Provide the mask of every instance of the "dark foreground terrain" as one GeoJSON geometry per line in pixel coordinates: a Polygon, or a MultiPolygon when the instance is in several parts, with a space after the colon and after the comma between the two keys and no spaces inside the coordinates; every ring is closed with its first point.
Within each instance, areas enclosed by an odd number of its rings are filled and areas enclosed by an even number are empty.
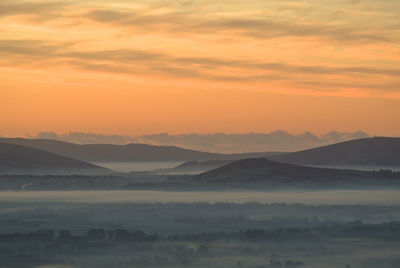
{"type": "Polygon", "coordinates": [[[258,268],[297,267],[390,268],[399,267],[400,259],[398,255],[400,244],[400,213],[399,206],[357,205],[335,205],[273,204],[249,203],[240,204],[226,203],[117,203],[113,204],[99,203],[90,204],[71,201],[66,203],[37,203],[9,202],[0,204],[0,267],[182,267],[251,267],[258,268]]]}
{"type": "Polygon", "coordinates": [[[41,230],[31,233],[0,234],[1,244],[1,251],[0,266],[5,267],[44,267],[44,265],[61,265],[61,267],[250,267],[260,268],[275,267],[284,267],[288,268],[301,267],[383,267],[399,267],[400,259],[397,254],[400,244],[400,223],[393,222],[379,225],[365,225],[358,223],[352,223],[342,226],[338,225],[324,226],[316,228],[297,228],[269,230],[250,229],[231,232],[225,232],[164,236],[157,234],[147,234],[141,231],[130,231],[122,229],[91,229],[81,236],[71,234],[69,230],[64,229],[57,232],[50,230],[41,230]]]}

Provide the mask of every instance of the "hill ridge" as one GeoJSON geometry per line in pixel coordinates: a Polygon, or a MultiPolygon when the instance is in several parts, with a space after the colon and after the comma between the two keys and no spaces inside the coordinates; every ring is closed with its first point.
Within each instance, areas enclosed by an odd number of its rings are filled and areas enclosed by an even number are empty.
{"type": "Polygon", "coordinates": [[[351,169],[341,169],[314,167],[304,166],[273,161],[265,158],[254,158],[236,161],[215,169],[190,177],[194,181],[208,183],[219,183],[234,182],[238,183],[251,182],[267,182],[282,183],[293,182],[298,183],[313,182],[326,183],[330,184],[339,181],[366,180],[397,179],[400,184],[400,172],[377,171],[363,171],[351,169]]]}
{"type": "Polygon", "coordinates": [[[268,156],[274,154],[267,152],[263,153],[243,154],[223,154],[204,152],[173,146],[160,146],[147,144],[131,143],[124,145],[102,144],[75,144],[62,141],[47,139],[2,138],[1,138],[0,142],[18,144],[35,148],[77,159],[84,161],[95,162],[107,162],[152,161],[179,161],[202,160],[229,159],[236,159],[247,158],[253,156],[268,156]]]}
{"type": "Polygon", "coordinates": [[[377,137],[358,139],[304,150],[267,157],[271,160],[293,164],[306,165],[337,166],[383,166],[391,167],[400,166],[400,138],[392,137],[385,137],[375,136],[377,137]]]}
{"type": "Polygon", "coordinates": [[[89,163],[79,160],[63,156],[42,150],[26,146],[14,144],[4,143],[0,143],[0,170],[4,173],[17,173],[22,172],[35,173],[43,171],[48,171],[53,172],[58,171],[62,173],[69,170],[74,171],[78,171],[92,173],[96,173],[111,172],[111,170],[89,163]]]}

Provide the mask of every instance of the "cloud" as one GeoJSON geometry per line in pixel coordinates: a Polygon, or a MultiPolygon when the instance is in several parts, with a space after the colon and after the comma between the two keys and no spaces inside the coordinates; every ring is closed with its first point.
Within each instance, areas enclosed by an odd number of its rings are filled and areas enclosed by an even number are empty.
{"type": "Polygon", "coordinates": [[[366,138],[370,136],[366,133],[362,131],[350,132],[345,132],[331,131],[321,136],[321,140],[322,139],[330,143],[337,143],[343,141],[355,139],[364,138],[366,138]]]}
{"type": "Polygon", "coordinates": [[[361,28],[358,26],[328,24],[326,23],[315,23],[298,20],[285,20],[263,16],[256,18],[252,18],[211,16],[199,16],[182,12],[174,12],[158,14],[150,14],[145,11],[118,11],[99,9],[94,9],[84,15],[85,18],[101,23],[109,25],[133,29],[137,31],[156,31],[168,33],[183,33],[215,35],[245,36],[254,38],[263,39],[282,37],[303,37],[322,38],[342,42],[390,42],[391,38],[378,29],[361,28]]]}
{"type": "Polygon", "coordinates": [[[73,132],[62,134],[58,134],[54,132],[41,132],[34,136],[27,135],[30,138],[54,139],[81,144],[114,144],[143,143],[156,145],[173,146],[177,146],[185,148],[211,152],[228,153],[257,152],[255,151],[294,151],[314,147],[355,139],[369,137],[369,135],[362,131],[352,132],[343,132],[331,131],[319,137],[310,132],[305,132],[301,134],[295,135],[282,130],[266,133],[256,133],[234,134],[219,133],[207,134],[200,134],[194,133],[188,134],[172,135],[164,133],[134,137],[119,135],[107,135],[91,133],[73,132]]]}
{"type": "Polygon", "coordinates": [[[143,61],[166,60],[170,58],[164,53],[151,52],[142,50],[128,49],[112,49],[114,50],[91,51],[87,51],[67,52],[60,54],[60,56],[74,58],[89,60],[108,60],[125,63],[130,63],[143,61]]]}
{"type": "Polygon", "coordinates": [[[44,1],[42,2],[20,2],[5,0],[0,1],[0,18],[11,16],[27,16],[34,19],[39,20],[46,20],[55,19],[59,15],[60,11],[64,9],[69,4],[65,1],[49,2],[44,1]]]}
{"type": "Polygon", "coordinates": [[[186,75],[185,71],[178,68],[163,68],[161,62],[168,62],[179,65],[187,69],[194,65],[201,68],[215,68],[228,67],[242,69],[253,69],[263,71],[282,71],[288,73],[317,74],[352,74],[357,73],[361,74],[380,75],[400,77],[400,69],[388,68],[376,68],[356,66],[350,67],[331,67],[320,65],[313,65],[309,66],[288,64],[275,62],[260,62],[248,60],[232,60],[220,58],[200,57],[178,57],[164,53],[132,49],[120,49],[96,51],[67,51],[74,49],[66,43],[60,44],[37,40],[0,40],[0,53],[12,55],[35,57],[39,56],[44,58],[53,57],[86,61],[108,61],[117,64],[138,64],[155,62],[153,69],[162,71],[168,73],[181,73],[186,75]]]}
{"type": "Polygon", "coordinates": [[[255,133],[233,134],[220,133],[206,134],[198,134],[194,133],[190,134],[172,135],[165,133],[150,135],[145,135],[140,137],[141,141],[145,143],[149,143],[159,145],[171,145],[198,150],[214,152],[235,153],[265,151],[293,151],[326,145],[347,140],[368,137],[366,133],[359,131],[352,133],[332,131],[320,137],[310,132],[305,132],[301,134],[295,135],[282,130],[266,133],[255,133]]]}
{"type": "Polygon", "coordinates": [[[128,136],[118,135],[107,135],[91,133],[77,132],[73,132],[62,134],[58,134],[54,132],[41,132],[34,136],[27,134],[27,137],[33,139],[49,139],[60,140],[80,144],[125,144],[137,141],[137,139],[128,136]]]}
{"type": "Polygon", "coordinates": [[[68,43],[60,43],[35,40],[0,40],[0,55],[7,59],[15,58],[27,62],[33,63],[48,60],[55,60],[59,63],[66,63],[78,68],[94,71],[101,71],[126,74],[142,74],[168,76],[180,78],[189,78],[216,81],[259,82],[277,81],[294,85],[300,88],[307,88],[317,90],[325,90],[332,91],[349,88],[358,88],[370,90],[378,90],[397,91],[400,75],[400,69],[388,68],[354,66],[336,67],[331,67],[320,65],[298,65],[275,62],[264,62],[253,60],[232,59],[213,57],[185,57],[159,52],[131,49],[119,49],[92,51],[77,50],[75,45],[68,43]],[[367,82],[361,81],[354,81],[353,76],[359,76],[368,78],[367,82]],[[227,68],[237,70],[237,76],[223,70],[227,68]],[[385,77],[391,78],[384,80],[378,79],[374,82],[374,78],[385,77]],[[324,80],[316,79],[316,76],[324,76],[324,80]],[[343,76],[339,81],[337,75],[343,76]]]}
{"type": "MultiPolygon", "coordinates": [[[[361,2],[351,9],[345,4],[339,10],[353,10],[354,18],[343,17],[331,21],[324,13],[338,10],[337,5],[315,1],[229,1],[219,5],[212,1],[148,1],[138,2],[124,1],[117,3],[106,1],[33,1],[25,2],[6,0],[0,2],[0,19],[4,19],[0,31],[5,30],[4,40],[0,40],[0,65],[5,66],[19,66],[25,64],[48,66],[68,64],[79,71],[83,70],[107,72],[121,74],[203,80],[221,83],[232,82],[247,87],[249,83],[261,83],[267,88],[288,88],[322,92],[344,91],[349,89],[370,92],[386,91],[391,92],[399,90],[400,70],[397,57],[399,46],[397,22],[386,17],[377,23],[369,23],[370,17],[376,18],[375,13],[390,15],[393,4],[372,14],[361,2]],[[41,17],[52,22],[38,25],[23,20],[27,17],[41,17]],[[24,28],[24,24],[28,29],[21,32],[18,39],[13,31],[24,28]],[[242,45],[244,53],[234,53],[242,45]],[[336,51],[344,47],[346,51],[343,55],[336,51]],[[262,47],[268,48],[264,56],[262,47]],[[275,47],[280,45],[282,40],[281,51],[275,47]],[[154,42],[160,42],[156,50],[154,42]],[[147,43],[152,44],[151,48],[146,48],[147,43]],[[230,41],[235,45],[230,47],[230,41]],[[296,46],[298,40],[301,44],[296,46]]],[[[370,3],[380,3],[374,0],[370,3]]]]}
{"type": "MultiPolygon", "coordinates": [[[[262,40],[280,37],[320,38],[338,42],[362,42],[366,43],[383,42],[394,42],[394,35],[390,33],[399,29],[388,25],[376,24],[372,26],[367,23],[362,24],[348,22],[344,23],[330,22],[323,17],[315,20],[316,13],[320,14],[324,9],[315,3],[295,2],[283,2],[278,5],[274,3],[262,5],[262,1],[253,6],[253,10],[248,10],[249,15],[245,15],[239,10],[233,10],[229,12],[216,12],[206,8],[210,3],[191,5],[182,4],[176,5],[171,2],[169,6],[156,1],[152,3],[142,4],[142,8],[119,8],[115,5],[108,5],[101,1],[97,3],[89,1],[75,3],[67,1],[36,1],[20,2],[5,0],[0,3],[0,18],[4,17],[20,15],[43,20],[54,20],[67,19],[72,23],[85,19],[94,22],[100,23],[109,27],[118,27],[139,32],[153,34],[195,34],[237,37],[244,36],[262,40]],[[286,14],[287,9],[301,14],[286,14]],[[304,10],[310,11],[308,16],[301,15],[304,10]]],[[[370,18],[372,12],[342,8],[338,11],[348,10],[370,18]]],[[[373,13],[374,17],[385,12],[373,13]]],[[[338,9],[332,13],[337,17],[338,9]]],[[[236,7],[235,3],[227,3],[236,7]]],[[[243,9],[251,5],[247,3],[243,9]]],[[[240,9],[240,5],[235,8],[240,9]]]]}
{"type": "Polygon", "coordinates": [[[5,55],[12,56],[23,56],[28,58],[32,58],[32,60],[36,60],[38,58],[49,58],[57,56],[57,52],[61,52],[65,47],[64,45],[38,40],[0,40],[0,53],[5,55]]]}

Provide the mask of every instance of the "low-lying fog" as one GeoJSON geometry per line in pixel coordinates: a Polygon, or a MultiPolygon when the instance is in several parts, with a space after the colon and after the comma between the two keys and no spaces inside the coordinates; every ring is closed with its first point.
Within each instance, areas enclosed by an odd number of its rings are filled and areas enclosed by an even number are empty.
{"type": "MultiPolygon", "coordinates": [[[[118,172],[134,172],[153,171],[163,169],[168,169],[173,168],[185,162],[183,161],[148,161],[146,162],[93,162],[93,164],[107,168],[111,169],[118,172]]],[[[354,169],[359,170],[370,171],[384,169],[389,169],[393,171],[400,171],[399,167],[372,166],[333,166],[335,167],[329,166],[316,166],[314,167],[326,168],[349,169],[354,169]]]]}
{"type": "Polygon", "coordinates": [[[60,202],[107,203],[130,202],[138,203],[149,202],[185,202],[189,203],[200,202],[211,202],[209,203],[224,202],[243,203],[247,202],[278,203],[282,202],[289,203],[322,204],[368,204],[391,205],[400,205],[400,190],[346,190],[324,191],[275,191],[271,192],[245,191],[204,191],[200,192],[180,191],[157,191],[135,190],[111,190],[107,191],[30,191],[12,192],[8,191],[0,193],[0,201],[15,202],[60,202]]]}
{"type": "Polygon", "coordinates": [[[96,165],[111,169],[118,172],[129,172],[133,171],[136,172],[147,171],[151,171],[161,169],[173,168],[184,162],[181,161],[162,161],[158,162],[95,162],[96,165]]]}
{"type": "Polygon", "coordinates": [[[344,169],[349,169],[356,170],[369,171],[388,170],[399,172],[400,171],[400,167],[398,166],[359,166],[351,165],[347,166],[343,165],[339,166],[319,165],[314,165],[313,167],[321,168],[325,168],[344,169]]]}

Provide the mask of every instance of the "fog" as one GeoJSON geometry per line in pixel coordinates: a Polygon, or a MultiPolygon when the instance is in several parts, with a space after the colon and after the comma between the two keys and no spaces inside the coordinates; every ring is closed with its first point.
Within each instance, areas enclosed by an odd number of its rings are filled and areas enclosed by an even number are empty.
{"type": "MultiPolygon", "coordinates": [[[[28,268],[33,267],[85,268],[132,267],[161,267],[266,268],[397,268],[400,263],[398,252],[400,245],[400,206],[368,205],[312,205],[276,203],[272,204],[248,203],[135,203],[129,202],[107,203],[109,196],[126,198],[127,194],[138,197],[160,195],[160,199],[168,199],[159,192],[139,191],[103,191],[93,192],[82,191],[78,192],[2,192],[0,203],[0,267],[28,268]],[[88,195],[88,200],[82,197],[88,195]]],[[[326,195],[325,201],[333,202],[329,192],[317,192],[318,196],[326,195]]],[[[172,192],[168,195],[184,196],[191,200],[190,193],[172,192]]],[[[202,193],[207,197],[212,195],[217,196],[224,193],[202,193]]],[[[359,196],[358,192],[348,191],[349,195],[359,196]]],[[[389,191],[381,194],[394,194],[389,191]]]]}
{"type": "Polygon", "coordinates": [[[119,172],[130,172],[151,171],[161,169],[173,168],[184,162],[180,161],[161,161],[159,162],[94,162],[93,164],[107,168],[119,172]]]}
{"type": "Polygon", "coordinates": [[[137,190],[77,191],[30,191],[12,192],[6,191],[0,193],[0,201],[29,202],[78,202],[89,203],[104,202],[108,203],[131,202],[137,203],[150,202],[186,202],[190,203],[197,202],[207,202],[211,203],[224,202],[242,203],[249,202],[272,203],[277,202],[295,203],[316,204],[368,204],[391,205],[400,205],[400,190],[341,190],[319,191],[275,191],[271,192],[265,191],[203,191],[199,192],[187,191],[159,191],[137,190]]]}
{"type": "Polygon", "coordinates": [[[342,165],[337,165],[333,166],[325,165],[311,165],[309,166],[320,168],[326,168],[345,169],[359,170],[366,171],[371,171],[386,170],[390,170],[394,172],[399,172],[400,170],[400,166],[385,166],[371,165],[367,166],[357,165],[346,165],[348,166],[342,165]]]}

